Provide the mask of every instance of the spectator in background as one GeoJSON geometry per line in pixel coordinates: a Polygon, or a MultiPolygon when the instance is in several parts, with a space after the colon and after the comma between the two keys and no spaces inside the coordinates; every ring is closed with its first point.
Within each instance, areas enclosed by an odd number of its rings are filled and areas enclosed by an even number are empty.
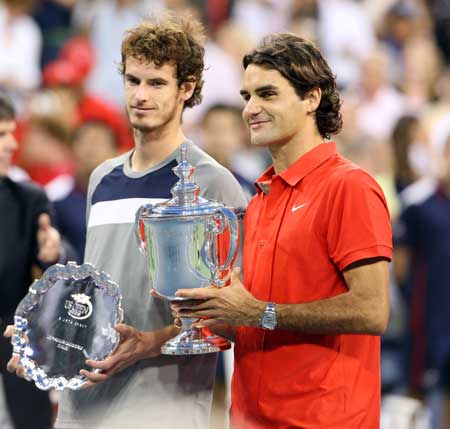
{"type": "Polygon", "coordinates": [[[39,0],[36,4],[33,12],[33,16],[41,31],[43,39],[43,44],[40,62],[42,69],[48,63],[58,58],[62,47],[72,35],[73,31],[72,24],[72,12],[77,0],[39,0]]]}
{"type": "Polygon", "coordinates": [[[21,110],[26,97],[30,92],[38,87],[40,82],[40,59],[42,43],[42,37],[37,25],[29,15],[35,4],[35,0],[3,0],[0,4],[0,89],[9,94],[16,106],[21,110]]]}
{"type": "Polygon", "coordinates": [[[20,159],[21,166],[27,171],[31,179],[45,187],[48,196],[52,201],[64,192],[65,184],[70,181],[74,170],[74,165],[69,145],[70,133],[58,117],[48,116],[36,116],[29,119],[22,136],[22,147],[20,159]]]}
{"type": "MultiPolygon", "coordinates": [[[[28,182],[15,182],[8,177],[13,153],[18,146],[13,135],[15,124],[14,110],[11,103],[4,95],[0,95],[0,256],[0,324],[3,332],[7,325],[12,324],[16,306],[27,292],[32,280],[32,271],[34,264],[42,267],[46,264],[57,262],[64,253],[58,231],[51,226],[50,215],[52,211],[48,200],[43,190],[28,182]]],[[[4,371],[12,352],[10,340],[1,336],[0,341],[0,368],[7,405],[15,429],[47,429],[51,426],[52,411],[48,393],[37,389],[35,385],[19,378],[15,375],[4,371]]]]}
{"type": "Polygon", "coordinates": [[[429,147],[428,141],[425,130],[418,116],[406,115],[401,117],[395,125],[392,135],[391,141],[393,152],[393,163],[395,187],[399,194],[407,187],[420,179],[425,178],[429,179],[433,174],[433,164],[432,153],[429,147]]]}
{"type": "Polygon", "coordinates": [[[354,81],[358,79],[358,66],[368,53],[374,50],[376,46],[376,42],[374,29],[369,17],[365,12],[361,4],[352,0],[317,0],[319,17],[318,39],[324,53],[330,61],[330,65],[336,73],[336,77],[339,87],[344,88],[351,86],[354,81]]]}
{"type": "MultiPolygon", "coordinates": [[[[204,116],[201,125],[201,140],[202,148],[218,162],[230,169],[248,196],[254,195],[255,191],[253,182],[245,178],[255,174],[248,171],[240,171],[235,168],[235,162],[239,157],[240,153],[246,150],[247,131],[243,122],[240,108],[229,105],[222,105],[218,104],[211,107],[204,116]]],[[[256,159],[260,157],[255,149],[252,153],[256,159]]],[[[260,174],[263,170],[262,165],[259,172],[260,174]]]]}
{"type": "Polygon", "coordinates": [[[56,219],[60,232],[71,244],[76,249],[79,264],[84,260],[84,252],[86,237],[86,203],[89,177],[96,167],[106,160],[117,156],[118,152],[117,136],[108,124],[99,120],[92,119],[80,125],[75,131],[71,143],[75,170],[73,176],[59,195],[55,195],[53,202],[55,209],[56,219]]]}
{"type": "Polygon", "coordinates": [[[119,52],[124,32],[139,22],[151,13],[163,7],[163,0],[112,0],[108,1],[92,2],[81,1],[76,9],[76,24],[85,26],[87,34],[93,46],[95,58],[95,63],[86,83],[86,87],[89,92],[109,103],[117,109],[122,109],[124,104],[123,89],[123,82],[117,71],[117,66],[120,62],[119,52]]]}
{"type": "Polygon", "coordinates": [[[437,45],[440,49],[447,65],[450,65],[450,0],[427,0],[430,6],[430,10],[435,22],[434,23],[434,30],[436,38],[437,45]]]}
{"type": "Polygon", "coordinates": [[[387,57],[384,51],[378,50],[368,54],[360,64],[359,75],[359,80],[355,86],[349,89],[344,95],[344,102],[352,103],[355,107],[355,124],[361,133],[375,139],[388,139],[397,120],[407,110],[407,105],[405,97],[392,85],[389,79],[389,71],[387,57]]]}
{"type": "MultiPolygon", "coordinates": [[[[64,46],[62,52],[63,58],[55,61],[48,64],[43,71],[43,82],[45,87],[55,92],[59,97],[61,103],[63,104],[62,109],[73,113],[67,117],[67,125],[72,131],[80,123],[84,120],[94,115],[99,118],[103,119],[114,127],[115,131],[119,137],[119,146],[124,150],[128,150],[132,145],[132,136],[127,122],[121,110],[89,92],[85,87],[85,80],[92,65],[92,61],[89,65],[89,53],[85,52],[83,61],[80,61],[81,51],[90,50],[89,45],[81,43],[64,46]],[[71,50],[76,51],[71,54],[71,50]]],[[[109,91],[113,91],[112,87],[109,91]]]]}
{"type": "Polygon", "coordinates": [[[440,166],[439,181],[434,188],[419,195],[416,191],[412,200],[404,199],[404,208],[399,223],[395,229],[396,244],[394,258],[398,283],[406,285],[410,311],[409,323],[410,329],[410,355],[408,371],[410,394],[423,399],[425,394],[439,386],[444,392],[443,420],[439,428],[450,428],[450,313],[449,309],[450,297],[450,214],[450,134],[443,148],[440,166]]]}

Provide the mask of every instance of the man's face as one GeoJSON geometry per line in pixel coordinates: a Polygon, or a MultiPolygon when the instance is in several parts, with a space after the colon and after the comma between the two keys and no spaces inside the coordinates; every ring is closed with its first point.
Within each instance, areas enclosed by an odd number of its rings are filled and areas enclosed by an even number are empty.
{"type": "Polygon", "coordinates": [[[224,166],[228,166],[234,154],[242,148],[247,131],[244,126],[240,113],[224,109],[222,110],[216,110],[208,113],[202,124],[202,133],[204,149],[212,156],[224,166]]]}
{"type": "Polygon", "coordinates": [[[176,77],[176,69],[174,65],[166,64],[156,68],[155,64],[143,62],[135,58],[131,57],[126,59],[124,80],[125,88],[126,108],[132,127],[140,131],[146,132],[150,132],[164,129],[166,125],[174,121],[180,122],[182,112],[184,104],[183,89],[179,87],[176,77]]]}
{"type": "Polygon", "coordinates": [[[14,152],[17,148],[17,143],[13,133],[15,131],[16,125],[15,121],[11,120],[0,120],[0,177],[6,176],[11,165],[12,161],[12,157],[14,152]]]}
{"type": "Polygon", "coordinates": [[[307,101],[299,98],[289,81],[282,76],[277,70],[267,69],[251,63],[244,72],[241,94],[245,102],[243,113],[244,120],[250,131],[251,143],[255,145],[268,146],[288,143],[301,135],[307,114],[307,101]]]}
{"type": "Polygon", "coordinates": [[[74,159],[76,163],[78,173],[84,177],[88,177],[97,166],[104,161],[117,155],[118,153],[113,132],[107,126],[100,123],[89,123],[80,127],[77,132],[72,144],[74,159]]]}

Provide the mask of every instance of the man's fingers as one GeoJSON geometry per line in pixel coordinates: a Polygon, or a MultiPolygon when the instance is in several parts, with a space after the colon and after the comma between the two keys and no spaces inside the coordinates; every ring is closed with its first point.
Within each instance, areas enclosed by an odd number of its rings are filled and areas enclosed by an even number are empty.
{"type": "Polygon", "coordinates": [[[7,338],[11,338],[14,332],[14,325],[8,325],[5,330],[3,334],[3,336],[7,338]]]}
{"type": "Polygon", "coordinates": [[[202,300],[209,299],[215,297],[219,289],[214,287],[209,287],[207,288],[182,289],[177,290],[175,294],[176,296],[181,297],[188,298],[196,300],[202,300]]]}
{"type": "Polygon", "coordinates": [[[231,275],[231,283],[234,283],[236,281],[240,281],[240,277],[241,269],[240,267],[236,267],[232,270],[231,275]]]}
{"type": "Polygon", "coordinates": [[[90,360],[86,360],[86,364],[91,367],[95,369],[100,369],[104,371],[110,370],[116,363],[116,358],[115,360],[113,356],[108,356],[105,360],[101,361],[97,361],[89,359],[90,360]]]}
{"type": "Polygon", "coordinates": [[[91,386],[96,383],[102,382],[108,379],[109,375],[105,373],[96,373],[92,372],[82,369],[81,371],[80,369],[80,374],[88,379],[88,383],[90,387],[91,386]]]}
{"type": "Polygon", "coordinates": [[[195,318],[206,317],[210,317],[215,318],[213,317],[218,317],[218,313],[216,309],[207,309],[205,310],[196,311],[188,310],[180,310],[178,313],[178,317],[183,318],[195,318]]]}
{"type": "Polygon", "coordinates": [[[193,309],[197,311],[198,310],[202,310],[209,309],[214,307],[212,298],[209,300],[197,300],[177,301],[172,303],[171,305],[171,309],[175,312],[177,312],[181,310],[188,310],[193,309]]]}
{"type": "Polygon", "coordinates": [[[206,327],[210,327],[218,325],[222,323],[218,320],[213,318],[209,318],[207,319],[202,319],[192,325],[195,328],[200,329],[206,327]]]}
{"type": "Polygon", "coordinates": [[[15,355],[13,355],[7,364],[7,371],[11,373],[16,372],[16,370],[18,367],[19,360],[19,356],[15,355]]]}
{"type": "Polygon", "coordinates": [[[119,324],[118,324],[113,328],[120,334],[122,342],[126,337],[128,337],[132,334],[133,328],[128,325],[121,323],[119,324]]]}
{"type": "Polygon", "coordinates": [[[43,213],[39,216],[38,221],[38,228],[40,231],[44,231],[48,230],[51,226],[51,221],[50,217],[47,213],[43,213]]]}
{"type": "Polygon", "coordinates": [[[155,289],[151,289],[149,294],[154,298],[166,300],[166,298],[158,293],[155,289]]]}

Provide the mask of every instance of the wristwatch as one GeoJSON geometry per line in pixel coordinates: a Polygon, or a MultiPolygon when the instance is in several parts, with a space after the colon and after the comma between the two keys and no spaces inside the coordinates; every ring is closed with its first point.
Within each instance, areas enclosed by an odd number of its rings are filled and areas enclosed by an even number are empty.
{"type": "Polygon", "coordinates": [[[264,311],[261,315],[259,321],[259,327],[265,329],[269,330],[273,330],[276,328],[277,324],[277,320],[275,308],[275,303],[269,302],[266,306],[265,310],[264,311]]]}

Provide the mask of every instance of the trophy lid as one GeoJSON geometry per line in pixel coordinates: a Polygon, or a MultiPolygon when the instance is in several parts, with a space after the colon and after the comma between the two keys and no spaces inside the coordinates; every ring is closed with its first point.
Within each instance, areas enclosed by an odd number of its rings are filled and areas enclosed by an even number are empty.
{"type": "Polygon", "coordinates": [[[142,213],[143,217],[155,217],[178,216],[209,214],[215,213],[222,204],[217,202],[208,200],[199,196],[200,192],[200,188],[191,178],[196,168],[190,164],[187,159],[188,145],[185,141],[179,148],[180,160],[177,166],[173,168],[174,173],[179,177],[179,181],[172,187],[171,192],[173,197],[165,202],[157,204],[142,213]]]}

